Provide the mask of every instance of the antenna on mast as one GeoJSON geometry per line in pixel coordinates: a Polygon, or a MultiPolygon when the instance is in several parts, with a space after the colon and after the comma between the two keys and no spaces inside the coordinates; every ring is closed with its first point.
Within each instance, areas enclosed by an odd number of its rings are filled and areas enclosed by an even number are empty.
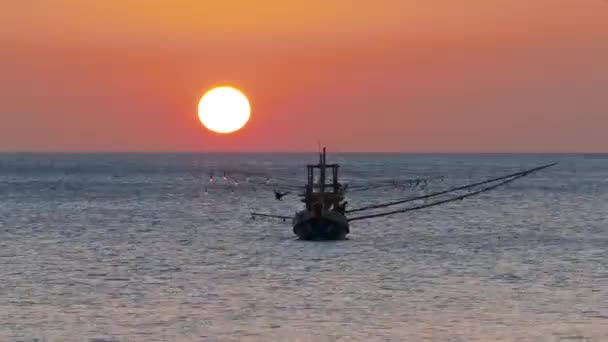
{"type": "Polygon", "coordinates": [[[320,165],[322,162],[322,158],[321,147],[320,140],[318,140],[318,149],[319,161],[320,165]]]}

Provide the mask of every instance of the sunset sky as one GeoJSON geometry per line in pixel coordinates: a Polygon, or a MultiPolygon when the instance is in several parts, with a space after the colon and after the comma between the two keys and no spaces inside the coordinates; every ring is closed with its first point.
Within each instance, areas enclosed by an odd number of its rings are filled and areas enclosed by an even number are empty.
{"type": "Polygon", "coordinates": [[[608,152],[608,0],[351,0],[263,1],[24,0],[3,2],[0,18],[0,151],[314,151],[319,141],[333,151],[472,152],[608,152]],[[250,97],[252,118],[242,131],[228,135],[213,134],[200,125],[196,105],[204,92],[215,85],[233,84],[250,97]]]}

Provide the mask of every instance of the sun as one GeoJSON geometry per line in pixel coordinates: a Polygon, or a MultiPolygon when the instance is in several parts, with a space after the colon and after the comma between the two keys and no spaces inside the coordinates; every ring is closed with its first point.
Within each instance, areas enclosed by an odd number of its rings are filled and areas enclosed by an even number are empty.
{"type": "Polygon", "coordinates": [[[233,87],[227,86],[222,86],[211,89],[204,94],[200,100],[198,106],[198,115],[201,122],[207,129],[219,133],[231,133],[239,130],[249,121],[251,109],[249,102],[246,96],[239,90],[233,87]]]}

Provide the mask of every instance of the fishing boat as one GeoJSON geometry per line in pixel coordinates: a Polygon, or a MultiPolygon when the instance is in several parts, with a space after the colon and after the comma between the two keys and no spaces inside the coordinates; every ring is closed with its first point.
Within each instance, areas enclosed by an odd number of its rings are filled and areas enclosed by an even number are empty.
{"type": "MultiPolygon", "coordinates": [[[[258,217],[280,219],[284,221],[292,219],[293,232],[300,240],[345,240],[350,232],[350,222],[376,218],[419,210],[465,199],[506,185],[517,180],[557,164],[552,163],[513,173],[422,195],[411,196],[393,201],[350,209],[346,209],[345,195],[349,185],[341,183],[339,177],[340,164],[327,164],[325,146],[319,154],[319,163],[307,165],[307,181],[301,194],[304,208],[296,213],[294,217],[256,212],[251,213],[252,220],[258,217]],[[400,205],[407,205],[401,208],[387,209],[400,205]],[[363,213],[352,216],[353,213],[363,213]],[[381,212],[374,212],[381,208],[381,212]]],[[[370,185],[349,188],[352,191],[372,189],[370,185]]],[[[417,185],[422,182],[426,183],[428,179],[417,179],[409,181],[417,185]]],[[[394,181],[390,183],[385,182],[375,186],[396,186],[394,181]]],[[[280,193],[275,190],[276,199],[280,200],[285,193],[280,193]]]]}
{"type": "Polygon", "coordinates": [[[319,164],[307,165],[307,182],[302,201],[305,205],[305,209],[298,212],[293,219],[293,231],[300,239],[307,240],[338,240],[345,239],[347,234],[350,232],[348,220],[345,215],[345,207],[344,196],[345,190],[338,178],[339,168],[339,164],[327,164],[326,159],[326,150],[325,147],[319,157],[319,164]]]}

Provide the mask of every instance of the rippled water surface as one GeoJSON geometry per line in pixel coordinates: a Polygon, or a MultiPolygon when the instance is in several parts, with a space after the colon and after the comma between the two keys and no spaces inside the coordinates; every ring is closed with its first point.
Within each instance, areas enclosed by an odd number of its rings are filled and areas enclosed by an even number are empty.
{"type": "Polygon", "coordinates": [[[446,205],[410,213],[353,223],[349,240],[340,242],[304,242],[296,240],[288,221],[251,220],[249,212],[259,211],[290,215],[302,207],[297,196],[289,195],[276,202],[269,187],[251,187],[246,178],[257,172],[301,184],[305,178],[304,164],[316,161],[314,155],[165,154],[59,155],[0,154],[0,341],[289,341],[386,340],[419,341],[608,341],[608,156],[330,155],[330,161],[341,162],[344,179],[354,183],[373,178],[444,176],[443,180],[431,181],[426,189],[388,189],[354,193],[348,198],[351,206],[375,203],[500,175],[552,161],[560,162],[557,166],[482,195],[446,205]],[[210,171],[221,184],[223,171],[240,178],[239,186],[209,184],[210,171]]]}

